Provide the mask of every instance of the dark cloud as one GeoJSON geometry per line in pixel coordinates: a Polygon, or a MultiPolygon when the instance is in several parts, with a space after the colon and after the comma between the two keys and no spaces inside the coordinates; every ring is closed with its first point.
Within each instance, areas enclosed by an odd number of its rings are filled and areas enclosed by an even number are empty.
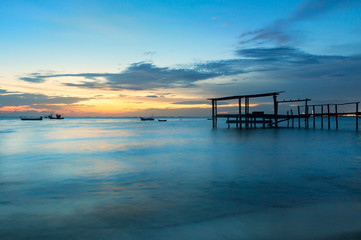
{"type": "Polygon", "coordinates": [[[104,88],[104,85],[102,84],[98,84],[100,83],[94,82],[82,81],[82,82],[78,84],[72,83],[66,83],[63,85],[74,87],[93,88],[104,88]]]}
{"type": "Polygon", "coordinates": [[[156,95],[149,95],[145,97],[152,98],[158,98],[158,96],[156,95]]]}
{"type": "Polygon", "coordinates": [[[309,54],[297,49],[289,48],[255,48],[253,49],[244,49],[237,52],[240,56],[247,58],[243,60],[243,66],[257,66],[253,68],[249,67],[249,71],[235,78],[235,81],[229,82],[229,85],[218,85],[216,89],[212,86],[203,85],[203,88],[214,92],[216,96],[235,95],[242,93],[253,93],[285,90],[287,93],[291,93],[290,98],[295,96],[300,97],[310,97],[319,101],[351,101],[360,100],[359,88],[361,90],[361,56],[333,56],[315,55],[309,54]]]}
{"type": "Polygon", "coordinates": [[[19,79],[24,81],[36,83],[41,83],[46,81],[44,80],[46,80],[44,76],[43,76],[39,73],[31,73],[33,74],[29,74],[31,75],[27,77],[23,77],[19,78],[19,79]]]}
{"type": "Polygon", "coordinates": [[[251,43],[256,44],[273,43],[279,45],[285,45],[297,40],[298,36],[298,32],[292,32],[289,28],[292,24],[298,22],[313,19],[321,16],[334,9],[340,9],[352,7],[360,4],[361,2],[358,0],[308,0],[299,5],[295,12],[294,12],[286,18],[275,21],[271,24],[261,29],[246,32],[240,35],[241,39],[240,43],[243,44],[251,43]]]}
{"type": "Polygon", "coordinates": [[[210,104],[210,101],[183,101],[181,102],[175,102],[171,104],[189,105],[193,105],[206,104],[210,104]]]}
{"type": "Polygon", "coordinates": [[[0,107],[9,106],[34,106],[40,104],[71,104],[76,103],[83,100],[86,100],[86,98],[68,97],[58,97],[48,96],[41,94],[18,93],[10,93],[6,91],[2,90],[1,92],[0,90],[0,107]]]}
{"type": "Polygon", "coordinates": [[[286,47],[280,48],[261,48],[241,49],[236,51],[237,55],[248,58],[260,61],[273,63],[276,64],[288,64],[290,63],[302,65],[307,64],[313,64],[320,63],[320,61],[326,61],[338,59],[343,59],[348,58],[343,56],[321,55],[315,55],[307,53],[298,49],[286,47]]]}
{"type": "MultiPolygon", "coordinates": [[[[246,93],[269,92],[282,90],[295,92],[302,91],[306,94],[300,94],[299,96],[307,95],[309,97],[313,94],[321,98],[327,98],[330,94],[336,99],[359,98],[358,89],[361,89],[361,82],[359,78],[361,74],[361,56],[313,55],[296,48],[284,47],[277,48],[260,48],[240,49],[235,52],[241,58],[198,63],[179,69],[163,68],[147,63],[134,63],[122,73],[92,73],[48,75],[42,77],[51,78],[69,76],[84,77],[90,80],[79,83],[66,83],[67,86],[118,90],[127,89],[147,90],[177,88],[197,88],[205,96],[215,96],[234,95],[246,93]],[[104,77],[101,81],[95,78],[104,77]]],[[[160,97],[165,95],[155,91],[149,94],[149,97],[156,96],[160,97]]]]}
{"type": "Polygon", "coordinates": [[[163,88],[176,88],[180,87],[185,88],[193,87],[196,81],[207,79],[212,77],[219,76],[219,73],[209,71],[207,72],[196,69],[174,69],[166,67],[161,68],[149,63],[139,62],[141,63],[134,63],[124,71],[120,73],[91,73],[69,74],[59,74],[39,75],[33,76],[33,74],[29,77],[19,78],[22,80],[30,82],[43,82],[46,78],[69,77],[83,77],[95,81],[84,81],[81,83],[65,83],[65,85],[70,86],[89,88],[106,88],[116,90],[122,89],[141,90],[145,90],[163,88]],[[98,83],[96,80],[97,77],[102,77],[106,79],[106,83],[98,83]]]}
{"type": "MultiPolygon", "coordinates": [[[[171,104],[184,105],[194,105],[205,104],[209,105],[212,103],[209,101],[203,100],[205,101],[199,100],[201,101],[189,101],[175,102],[171,104]]],[[[216,104],[220,105],[227,105],[230,103],[226,102],[220,102],[216,104]]]]}
{"type": "Polygon", "coordinates": [[[157,67],[152,64],[148,63],[136,63],[131,65],[128,69],[123,72],[119,74],[114,74],[106,78],[108,80],[107,84],[115,88],[140,89],[139,90],[151,89],[164,88],[172,88],[183,87],[185,88],[194,86],[194,82],[212,77],[218,75],[210,72],[202,72],[192,69],[179,69],[163,68],[157,67]]]}

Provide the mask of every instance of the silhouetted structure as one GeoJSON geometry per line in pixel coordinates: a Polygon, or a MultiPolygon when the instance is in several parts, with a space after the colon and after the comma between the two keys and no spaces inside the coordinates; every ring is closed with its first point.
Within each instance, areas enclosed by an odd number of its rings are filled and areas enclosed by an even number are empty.
{"type": "Polygon", "coordinates": [[[277,101],[277,96],[284,91],[279,92],[275,92],[256,94],[231,96],[216,98],[209,98],[212,102],[212,127],[217,129],[217,124],[218,118],[227,118],[228,129],[231,123],[236,124],[236,127],[242,129],[243,127],[248,128],[256,128],[258,124],[262,124],[262,128],[269,127],[276,127],[277,129],[279,123],[287,121],[287,127],[290,127],[290,120],[293,128],[295,124],[295,119],[298,119],[298,127],[301,128],[301,119],[304,119],[304,128],[309,128],[309,119],[312,118],[313,122],[313,128],[316,128],[316,117],[321,117],[321,128],[323,128],[323,118],[328,117],[328,129],[331,129],[330,120],[331,117],[335,117],[336,129],[338,129],[338,116],[354,115],[356,119],[356,130],[358,130],[358,116],[361,115],[358,110],[359,102],[342,103],[334,104],[325,104],[311,105],[307,104],[312,100],[308,98],[303,99],[287,100],[277,101]],[[253,111],[251,114],[249,110],[250,104],[250,99],[255,98],[259,98],[262,97],[273,97],[273,114],[266,114],[262,111],[253,111]],[[218,101],[238,100],[238,113],[224,113],[218,114],[218,101]],[[294,114],[292,108],[285,114],[278,114],[278,108],[279,104],[286,103],[293,103],[295,102],[304,102],[303,106],[297,106],[297,114],[294,114]],[[346,112],[338,113],[338,106],[343,105],[349,105],[351,104],[355,104],[355,112],[346,112]],[[335,111],[331,113],[330,106],[334,106],[335,111]],[[320,107],[321,112],[317,113],[316,111],[316,107],[320,107]],[[242,109],[242,99],[244,99],[244,106],[242,109]],[[324,111],[324,106],[327,106],[327,112],[324,111]],[[304,108],[304,112],[301,112],[301,108],[304,108]],[[310,107],[312,108],[311,113],[310,112],[310,107]]]}

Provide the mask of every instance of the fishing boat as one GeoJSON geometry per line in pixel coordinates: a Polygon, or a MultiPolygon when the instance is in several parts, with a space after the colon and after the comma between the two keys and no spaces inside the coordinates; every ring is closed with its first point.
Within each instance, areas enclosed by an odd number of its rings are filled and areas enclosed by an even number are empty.
{"type": "Polygon", "coordinates": [[[32,117],[20,116],[21,120],[25,120],[24,121],[26,120],[31,121],[42,120],[42,119],[41,115],[40,117],[32,117]]]}
{"type": "Polygon", "coordinates": [[[49,117],[47,118],[52,119],[63,119],[65,118],[60,115],[62,114],[55,114],[55,116],[52,114],[51,114],[47,116],[49,117]]]}
{"type": "Polygon", "coordinates": [[[152,117],[140,117],[141,121],[154,121],[154,118],[152,117]]]}
{"type": "Polygon", "coordinates": [[[168,120],[164,119],[158,119],[159,122],[166,122],[168,120]]]}

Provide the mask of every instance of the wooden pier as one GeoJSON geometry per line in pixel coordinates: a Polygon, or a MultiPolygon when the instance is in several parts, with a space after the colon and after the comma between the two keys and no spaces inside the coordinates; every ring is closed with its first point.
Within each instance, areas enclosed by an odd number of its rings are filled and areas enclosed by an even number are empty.
{"type": "Polygon", "coordinates": [[[359,128],[359,116],[361,116],[360,111],[358,110],[360,102],[356,102],[324,104],[319,104],[311,105],[308,103],[312,100],[308,98],[302,99],[286,100],[278,101],[277,98],[282,92],[270,92],[270,93],[230,96],[218,98],[213,98],[207,99],[212,101],[212,127],[217,129],[217,123],[219,118],[225,118],[229,129],[231,124],[235,124],[236,128],[256,128],[260,126],[264,128],[268,127],[273,128],[278,128],[280,122],[287,122],[287,127],[295,127],[295,122],[297,121],[297,127],[310,128],[310,119],[312,119],[312,127],[316,129],[316,118],[320,117],[320,128],[324,129],[324,118],[327,118],[327,125],[328,129],[331,129],[331,117],[335,117],[335,127],[337,130],[339,126],[339,122],[338,120],[339,116],[355,116],[356,128],[357,132],[359,128]],[[263,97],[272,97],[273,101],[273,113],[266,114],[262,111],[256,111],[250,112],[250,99],[256,98],[260,98],[263,97]],[[238,100],[238,113],[224,113],[218,114],[218,101],[227,101],[229,100],[238,100]],[[293,109],[288,110],[286,114],[279,114],[278,109],[279,109],[279,105],[285,103],[303,103],[303,105],[297,105],[297,113],[293,113],[293,109]],[[355,112],[339,112],[338,107],[345,105],[355,105],[355,112]],[[242,107],[242,99],[244,99],[244,103],[242,107]]]}

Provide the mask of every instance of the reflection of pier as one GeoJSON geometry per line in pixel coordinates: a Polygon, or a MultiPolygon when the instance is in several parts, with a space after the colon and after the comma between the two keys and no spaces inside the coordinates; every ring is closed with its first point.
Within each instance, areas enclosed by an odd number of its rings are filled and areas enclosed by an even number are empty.
{"type": "Polygon", "coordinates": [[[228,128],[230,128],[230,124],[235,124],[236,128],[256,128],[261,125],[264,128],[269,127],[273,127],[277,128],[279,123],[287,122],[287,127],[295,127],[295,120],[300,129],[302,125],[306,128],[310,128],[310,119],[312,119],[313,125],[312,123],[313,128],[316,128],[316,117],[321,118],[321,123],[320,127],[324,129],[324,118],[328,119],[327,123],[328,129],[331,129],[331,117],[335,118],[336,129],[338,129],[338,116],[355,116],[356,122],[356,130],[358,130],[358,118],[361,114],[358,110],[359,102],[342,103],[334,104],[327,104],[309,105],[310,98],[302,99],[277,101],[277,97],[281,92],[273,92],[267,93],[246,95],[230,96],[218,98],[213,98],[207,99],[212,101],[212,124],[213,128],[217,128],[218,118],[226,118],[227,120],[228,128]],[[255,98],[259,98],[262,97],[273,97],[273,113],[267,114],[261,111],[254,111],[250,113],[250,99],[255,98]],[[224,113],[218,114],[218,101],[228,101],[230,100],[238,100],[238,113],[224,113]],[[279,104],[286,103],[299,103],[297,102],[304,103],[304,105],[297,105],[297,114],[291,109],[285,114],[279,114],[278,111],[279,104]],[[355,112],[338,112],[338,107],[343,105],[355,105],[355,112]],[[244,104],[242,104],[242,99],[244,99],[244,104]],[[300,109],[304,110],[302,113],[300,109]],[[333,107],[334,111],[330,108],[333,107]]]}

